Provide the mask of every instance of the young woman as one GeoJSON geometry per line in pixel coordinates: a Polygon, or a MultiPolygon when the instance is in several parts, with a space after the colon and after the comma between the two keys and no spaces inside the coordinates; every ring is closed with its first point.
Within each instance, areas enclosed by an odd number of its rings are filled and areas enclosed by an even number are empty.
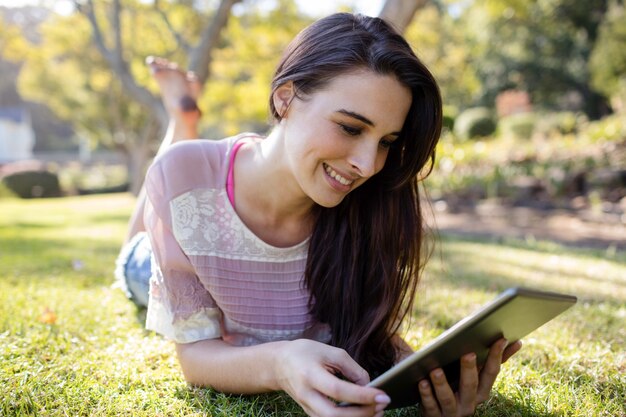
{"type": "MultiPolygon", "coordinates": [[[[390,399],[382,391],[362,386],[412,351],[397,333],[402,320],[410,310],[423,264],[423,226],[418,183],[431,169],[441,126],[441,98],[435,80],[402,37],[380,19],[348,14],[336,14],[320,20],[303,30],[287,47],[272,82],[270,107],[275,124],[268,137],[247,133],[217,141],[198,140],[167,144],[195,136],[199,114],[194,100],[199,93],[194,80],[163,60],[150,62],[172,120],[165,145],[148,172],[138,211],[131,225],[131,238],[120,256],[117,269],[131,296],[148,307],[147,327],[175,341],[178,357],[187,382],[231,393],[255,393],[284,389],[311,416],[380,416],[390,399]],[[148,301],[145,270],[152,266],[148,301]],[[360,406],[338,408],[335,401],[346,401],[360,406]]],[[[487,399],[502,362],[520,348],[501,340],[493,345],[486,365],[478,370],[473,353],[462,357],[460,389],[454,393],[438,368],[419,387],[425,416],[472,415],[477,404],[487,399]]]]}

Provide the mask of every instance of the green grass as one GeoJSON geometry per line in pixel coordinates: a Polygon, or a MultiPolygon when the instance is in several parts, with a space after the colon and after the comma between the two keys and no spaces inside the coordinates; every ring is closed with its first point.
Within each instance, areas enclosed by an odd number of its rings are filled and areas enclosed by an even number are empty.
{"type": "MultiPolygon", "coordinates": [[[[164,416],[303,415],[297,405],[282,393],[244,397],[220,394],[210,390],[187,387],[178,368],[171,343],[141,328],[142,314],[112,284],[112,268],[134,200],[130,196],[119,194],[44,200],[0,199],[0,416],[49,415],[53,416],[112,415],[164,416]],[[56,321],[46,320],[46,310],[54,313],[56,321]]],[[[547,242],[528,244],[517,241],[470,240],[444,236],[429,265],[407,336],[416,348],[510,285],[523,285],[578,294],[582,302],[525,339],[525,348],[505,365],[489,402],[480,406],[476,416],[626,416],[626,254],[567,249],[547,242]]],[[[411,407],[388,416],[419,415],[411,407]]]]}

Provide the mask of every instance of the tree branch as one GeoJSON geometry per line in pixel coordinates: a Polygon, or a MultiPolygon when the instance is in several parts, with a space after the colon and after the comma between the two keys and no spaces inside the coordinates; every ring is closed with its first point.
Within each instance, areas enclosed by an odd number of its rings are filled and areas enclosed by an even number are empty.
{"type": "Polygon", "coordinates": [[[97,48],[108,63],[112,58],[112,54],[110,50],[106,47],[102,33],[99,25],[95,16],[94,8],[92,0],[88,0],[86,5],[81,4],[78,0],[75,0],[74,3],[77,10],[81,13],[86,16],[90,23],[92,28],[94,42],[97,48]]]}
{"type": "Polygon", "coordinates": [[[114,40],[114,52],[113,56],[114,60],[115,68],[121,70],[125,67],[123,59],[122,43],[121,30],[121,17],[120,19],[121,11],[120,0],[114,0],[113,5],[112,15],[111,17],[113,30],[114,40]]]}
{"type": "Polygon", "coordinates": [[[210,73],[209,69],[210,67],[212,52],[219,42],[221,32],[226,27],[232,6],[242,0],[221,0],[219,7],[214,16],[211,24],[206,27],[201,36],[199,43],[191,49],[188,69],[194,72],[202,85],[208,78],[210,73]]]}
{"type": "Polygon", "coordinates": [[[378,16],[391,24],[398,32],[403,33],[413,18],[417,10],[427,5],[432,0],[386,0],[382,10],[378,16]]]}
{"type": "Polygon", "coordinates": [[[178,47],[184,49],[188,54],[191,49],[191,46],[173,26],[167,15],[160,7],[160,1],[156,0],[154,2],[154,9],[160,16],[165,23],[168,29],[171,34],[176,40],[178,47]]]}
{"type": "Polygon", "coordinates": [[[106,46],[103,35],[95,15],[95,11],[93,0],[87,0],[87,5],[81,5],[78,0],[75,1],[76,8],[87,17],[92,27],[94,43],[127,92],[140,103],[149,108],[164,122],[167,120],[167,115],[161,101],[146,89],[138,84],[128,69],[128,65],[123,58],[123,46],[122,42],[120,17],[121,13],[121,6],[119,0],[115,0],[113,6],[111,19],[114,32],[114,49],[112,50],[106,46]]]}

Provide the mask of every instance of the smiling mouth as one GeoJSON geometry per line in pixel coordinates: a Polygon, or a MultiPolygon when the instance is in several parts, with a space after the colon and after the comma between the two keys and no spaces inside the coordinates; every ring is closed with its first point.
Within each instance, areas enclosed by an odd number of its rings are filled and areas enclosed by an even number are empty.
{"type": "Polygon", "coordinates": [[[355,182],[353,181],[355,180],[350,180],[340,175],[331,168],[331,167],[324,163],[323,165],[326,172],[329,176],[337,181],[343,185],[349,186],[350,185],[355,182]]]}

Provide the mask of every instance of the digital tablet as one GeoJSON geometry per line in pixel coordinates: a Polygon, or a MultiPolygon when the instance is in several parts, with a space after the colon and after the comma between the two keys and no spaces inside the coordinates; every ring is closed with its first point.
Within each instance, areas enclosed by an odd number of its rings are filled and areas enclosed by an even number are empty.
{"type": "Polygon", "coordinates": [[[475,352],[478,366],[486,361],[490,345],[504,336],[512,344],[574,305],[578,299],[574,296],[523,288],[510,288],[503,292],[495,299],[448,329],[430,343],[370,382],[369,386],[380,388],[390,396],[391,402],[386,409],[397,408],[417,404],[420,400],[418,389],[418,382],[427,377],[430,371],[436,368],[442,368],[450,385],[455,391],[458,387],[460,367],[459,358],[467,353],[475,352]]]}

